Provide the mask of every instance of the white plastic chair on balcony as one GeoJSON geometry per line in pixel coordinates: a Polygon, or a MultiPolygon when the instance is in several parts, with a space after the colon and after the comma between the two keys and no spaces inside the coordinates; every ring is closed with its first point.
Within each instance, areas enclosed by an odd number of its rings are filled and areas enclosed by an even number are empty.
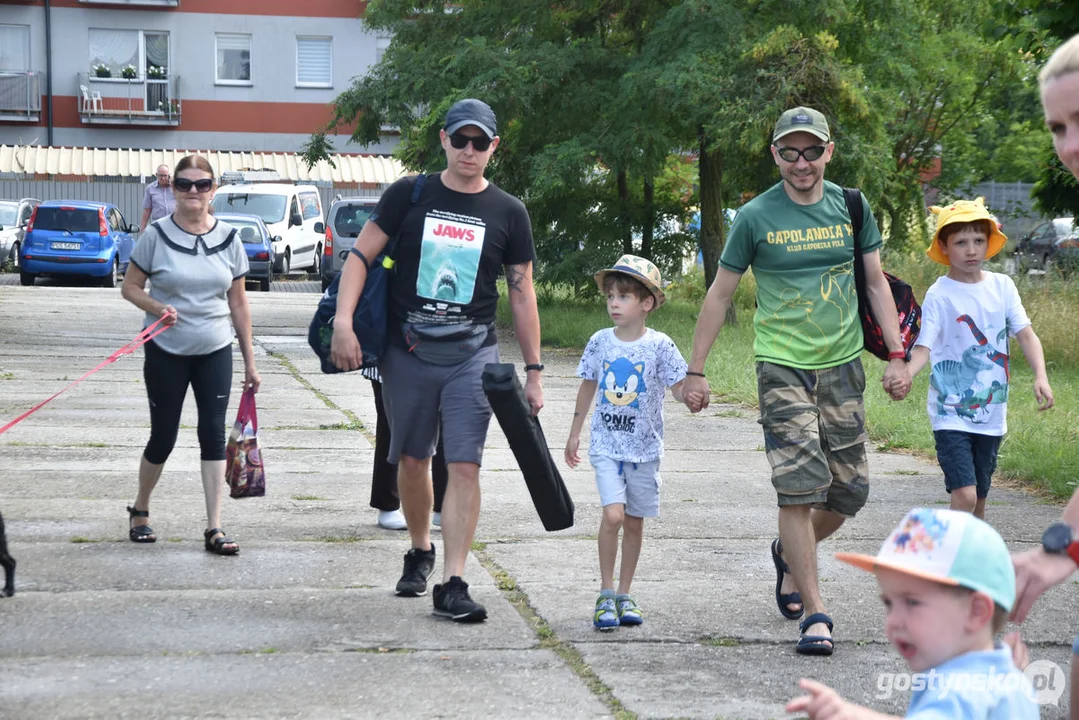
{"type": "Polygon", "coordinates": [[[90,91],[88,87],[84,85],[80,85],[83,102],[83,112],[98,112],[102,111],[102,97],[99,91],[90,91]]]}

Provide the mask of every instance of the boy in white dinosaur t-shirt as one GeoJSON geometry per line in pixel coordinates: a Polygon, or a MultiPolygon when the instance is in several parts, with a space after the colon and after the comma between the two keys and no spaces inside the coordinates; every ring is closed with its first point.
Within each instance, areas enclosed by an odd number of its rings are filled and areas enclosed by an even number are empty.
{"type": "Polygon", "coordinates": [[[1052,407],[1054,400],[1047,376],[1042,346],[1024,309],[1014,282],[1007,275],[984,271],[981,265],[1003,248],[1007,240],[985,207],[982,197],[972,201],[958,200],[947,206],[930,208],[938,217],[937,228],[927,253],[931,259],[949,267],[948,273],[937,280],[927,292],[923,303],[922,327],[909,365],[912,378],[930,361],[931,370],[927,409],[933,428],[938,461],[944,473],[952,510],[967,511],[984,520],[986,500],[1000,444],[1007,430],[1006,413],[1010,377],[1008,339],[1015,336],[1034,374],[1034,395],[1042,411],[1052,407]]]}

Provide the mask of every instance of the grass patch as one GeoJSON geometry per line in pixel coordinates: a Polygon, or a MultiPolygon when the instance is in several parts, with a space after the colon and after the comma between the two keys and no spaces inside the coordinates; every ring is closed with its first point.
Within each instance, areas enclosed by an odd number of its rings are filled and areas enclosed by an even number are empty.
{"type": "Polygon", "coordinates": [[[353,422],[342,422],[334,424],[321,424],[318,426],[318,430],[329,430],[333,431],[337,430],[358,431],[362,432],[365,428],[362,423],[357,420],[353,422]]]}
{"type": "Polygon", "coordinates": [[[16,379],[15,373],[7,371],[0,373],[0,380],[12,380],[16,379]]]}
{"type": "Polygon", "coordinates": [[[298,501],[326,501],[327,499],[319,496],[313,495],[293,495],[291,499],[298,501]]]}
{"type": "Polygon", "coordinates": [[[715,647],[737,647],[744,644],[740,639],[731,637],[704,637],[699,640],[700,644],[715,647]]]}
{"type": "Polygon", "coordinates": [[[74,544],[84,544],[105,542],[105,539],[94,539],[81,536],[76,536],[71,538],[70,542],[74,544]]]}
{"type": "Polygon", "coordinates": [[[481,543],[473,543],[473,549],[482,565],[492,576],[505,597],[517,610],[526,623],[533,629],[541,648],[550,650],[560,657],[570,669],[600,701],[606,705],[616,720],[636,720],[637,715],[627,709],[615,695],[612,689],[603,682],[574,646],[560,639],[547,622],[531,605],[528,597],[517,584],[515,579],[493,560],[486,551],[486,545],[481,543]],[[478,551],[475,545],[483,545],[478,551]]]}
{"type": "MultiPolygon", "coordinates": [[[[1049,378],[1058,404],[1051,410],[1039,413],[1032,394],[1033,375],[1016,341],[1009,344],[1012,357],[1008,422],[1009,432],[999,452],[997,475],[1061,499],[1069,497],[1079,482],[1079,406],[1068,401],[1079,392],[1079,325],[1072,320],[1079,315],[1078,282],[1050,274],[1015,279],[1025,308],[1044,347],[1049,378]]],[[[928,370],[922,370],[906,400],[894,403],[883,391],[880,382],[886,364],[865,353],[867,429],[872,439],[885,450],[902,450],[935,460],[934,440],[925,407],[928,390],[928,370]]],[[[736,323],[727,323],[713,347],[705,367],[715,401],[756,407],[757,399],[752,322],[755,285],[751,271],[744,276],[735,295],[736,323]]],[[[547,292],[541,293],[540,312],[544,346],[579,353],[594,332],[611,324],[600,299],[575,299],[567,293],[547,292]]],[[[649,326],[668,334],[687,358],[691,350],[693,331],[703,292],[703,280],[699,274],[674,282],[668,292],[668,302],[649,319],[649,326]]],[[[885,268],[911,284],[919,300],[943,270],[920,252],[905,254],[888,252],[883,260],[885,268]]],[[[499,322],[508,325],[512,319],[504,297],[499,304],[499,322]]],[[[721,417],[739,412],[731,409],[720,411],[721,417]]],[[[999,271],[999,264],[987,268],[999,271]]]]}
{"type": "Polygon", "coordinates": [[[884,474],[888,475],[907,476],[916,476],[920,474],[920,472],[915,470],[898,469],[896,470],[888,471],[884,474]]]}

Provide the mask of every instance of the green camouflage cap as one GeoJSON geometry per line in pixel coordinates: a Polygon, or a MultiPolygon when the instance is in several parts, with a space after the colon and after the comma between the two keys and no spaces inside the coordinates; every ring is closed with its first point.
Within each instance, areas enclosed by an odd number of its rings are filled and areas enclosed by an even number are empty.
{"type": "Polygon", "coordinates": [[[786,135],[796,132],[809,132],[825,142],[830,141],[830,133],[827,121],[822,113],[811,108],[803,107],[796,107],[783,113],[775,124],[773,135],[773,144],[786,135]]]}

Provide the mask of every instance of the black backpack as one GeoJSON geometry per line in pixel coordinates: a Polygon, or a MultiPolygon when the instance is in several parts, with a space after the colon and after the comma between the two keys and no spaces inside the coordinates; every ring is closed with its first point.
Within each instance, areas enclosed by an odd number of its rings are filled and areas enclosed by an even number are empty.
{"type": "MultiPolygon", "coordinates": [[[[388,241],[382,253],[369,264],[364,256],[353,248],[352,252],[367,264],[367,277],[353,315],[353,329],[360,343],[363,356],[361,368],[377,367],[387,348],[388,317],[394,252],[399,237],[395,236],[388,241]]],[[[343,372],[333,364],[330,356],[339,282],[342,273],[338,273],[323,294],[309,327],[308,340],[310,346],[319,358],[322,372],[329,374],[343,372]]],[[[409,205],[414,205],[419,199],[426,181],[426,176],[422,173],[416,177],[409,205]]]]}
{"type": "MultiPolygon", "coordinates": [[[[843,188],[844,197],[851,221],[854,238],[854,271],[865,349],[880,359],[887,361],[889,352],[884,340],[883,330],[874,317],[867,294],[859,236],[864,224],[862,194],[859,188],[843,188]]],[[[897,311],[901,339],[908,362],[920,331],[921,309],[909,284],[885,271],[897,311]]]]}

